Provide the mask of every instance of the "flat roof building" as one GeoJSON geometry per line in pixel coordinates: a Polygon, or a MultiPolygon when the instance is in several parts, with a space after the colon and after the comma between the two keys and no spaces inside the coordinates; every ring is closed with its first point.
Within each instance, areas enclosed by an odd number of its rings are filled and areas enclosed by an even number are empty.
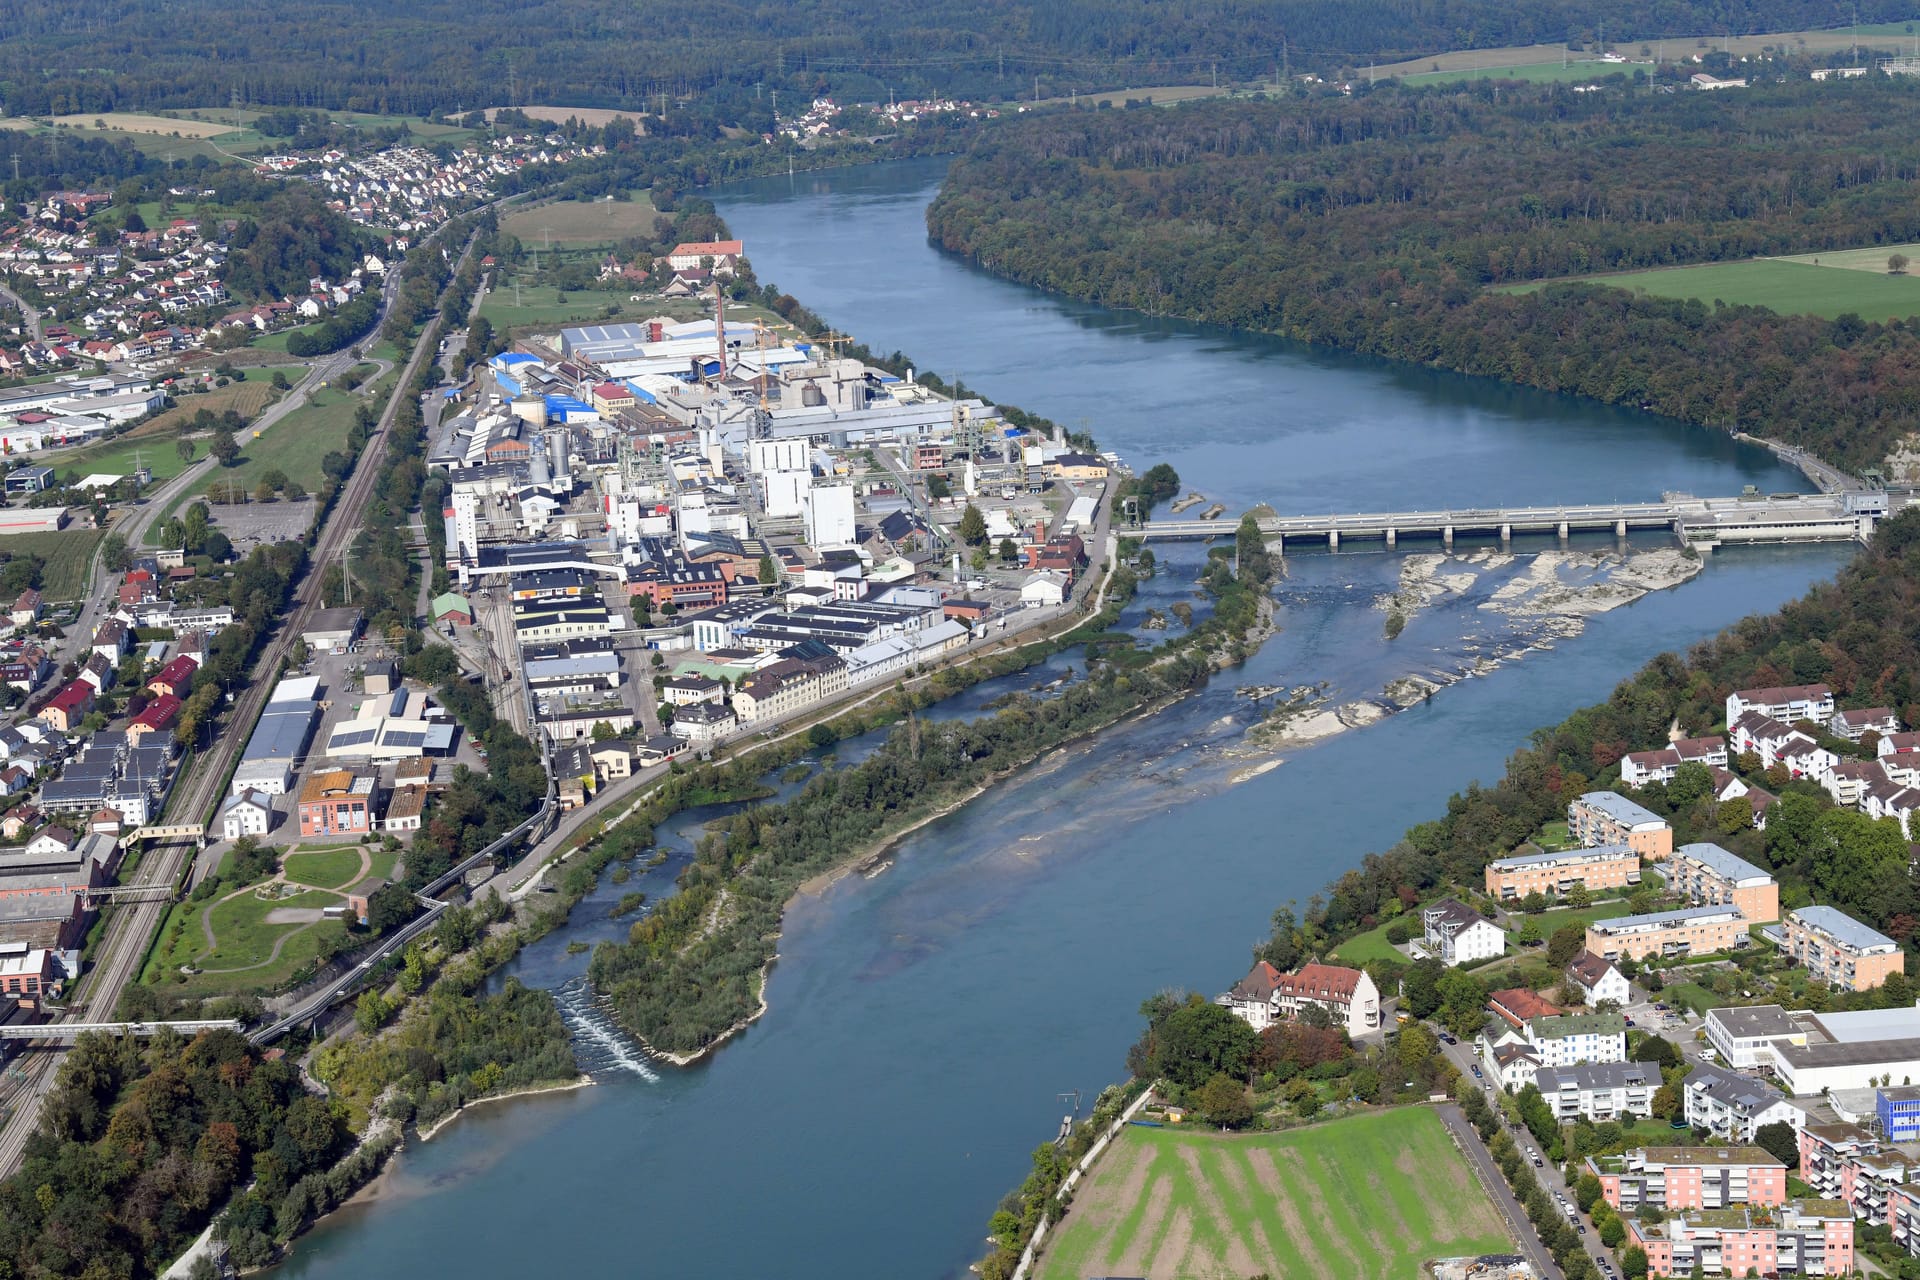
{"type": "Polygon", "coordinates": [[[1781,1160],[1757,1145],[1728,1147],[1647,1147],[1621,1154],[1587,1157],[1587,1166],[1600,1182],[1605,1201],[1625,1218],[1647,1204],[1669,1213],[1684,1210],[1721,1209],[1740,1204],[1776,1206],[1786,1203],[1786,1166],[1781,1160]]]}
{"type": "Polygon", "coordinates": [[[1904,956],[1897,942],[1829,906],[1815,905],[1793,911],[1787,916],[1785,931],[1787,954],[1818,980],[1846,990],[1863,991],[1880,987],[1892,973],[1904,973],[1904,956]]]}
{"type": "Polygon", "coordinates": [[[1586,950],[1614,962],[1626,956],[1638,960],[1652,956],[1662,958],[1724,951],[1743,944],[1747,938],[1747,921],[1737,907],[1728,905],[1694,907],[1593,921],[1587,926],[1586,950]]]}
{"type": "Polygon", "coordinates": [[[1523,898],[1534,892],[1558,896],[1580,884],[1590,891],[1622,888],[1640,882],[1640,854],[1625,844],[1618,844],[1512,856],[1490,862],[1485,870],[1485,888],[1488,895],[1505,901],[1523,898]]]}
{"type": "Polygon", "coordinates": [[[1767,923],[1779,919],[1779,888],[1771,874],[1713,843],[1690,843],[1677,849],[1666,870],[1669,887],[1696,906],[1731,905],[1737,907],[1750,923],[1767,923]]]}
{"type": "Polygon", "coordinates": [[[1581,844],[1592,847],[1627,844],[1647,860],[1664,860],[1673,850],[1671,827],[1665,820],[1637,803],[1610,791],[1593,791],[1579,797],[1568,806],[1569,833],[1581,844]]]}

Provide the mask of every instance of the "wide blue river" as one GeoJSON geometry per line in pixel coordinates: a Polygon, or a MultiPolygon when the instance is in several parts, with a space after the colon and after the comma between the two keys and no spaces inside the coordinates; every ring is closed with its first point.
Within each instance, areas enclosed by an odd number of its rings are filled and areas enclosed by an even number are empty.
{"type": "MultiPolygon", "coordinates": [[[[1723,551],[1691,582],[1594,619],[1584,634],[1450,687],[1412,710],[1293,754],[1263,774],[1227,754],[1248,711],[1236,684],[1330,682],[1336,695],[1367,696],[1407,671],[1440,671],[1513,640],[1512,625],[1470,595],[1422,617],[1390,644],[1371,600],[1395,584],[1400,559],[1377,552],[1290,555],[1277,637],[1242,671],[1148,722],[1129,724],[1055,757],[906,841],[882,875],[844,880],[789,911],[766,1018],[702,1067],[683,1071],[648,1063],[585,1006],[567,941],[620,936],[608,911],[624,891],[665,889],[679,860],[583,904],[572,928],[529,950],[516,969],[524,981],[558,990],[598,1084],[589,1090],[480,1108],[399,1160],[376,1194],[305,1238],[282,1273],[305,1280],[505,1279],[539,1275],[910,1279],[959,1276],[983,1246],[985,1220],[1059,1122],[1063,1091],[1093,1092],[1119,1077],[1141,999],[1164,986],[1218,990],[1241,975],[1275,905],[1306,897],[1476,779],[1491,780],[1532,729],[1596,699],[1653,654],[1687,646],[1747,613],[1770,610],[1836,570],[1848,547],[1723,551]]],[[[1798,474],[1717,434],[1591,404],[1068,302],[992,279],[931,249],[921,217],[944,166],[914,162],[741,185],[715,196],[758,271],[875,349],[900,350],[988,395],[1090,430],[1137,467],[1170,460],[1186,484],[1236,508],[1267,501],[1283,512],[1649,498],[1673,488],[1707,494],[1806,488],[1798,474]]],[[[1196,548],[1151,582],[1140,610],[1188,596],[1196,548]]],[[[683,848],[697,834],[697,814],[668,836],[683,848]]],[[[947,710],[965,714],[1002,686],[947,710]]]]}

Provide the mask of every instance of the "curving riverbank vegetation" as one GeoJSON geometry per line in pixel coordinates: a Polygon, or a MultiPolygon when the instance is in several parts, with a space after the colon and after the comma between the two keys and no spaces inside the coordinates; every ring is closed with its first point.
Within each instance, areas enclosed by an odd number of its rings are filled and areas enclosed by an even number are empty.
{"type": "MultiPolygon", "coordinates": [[[[679,880],[680,890],[633,927],[625,944],[604,944],[595,951],[588,975],[620,1023],[652,1049],[684,1062],[706,1051],[764,1012],[762,989],[786,905],[809,879],[874,854],[911,829],[1067,743],[1193,691],[1220,666],[1239,661],[1270,625],[1266,594],[1273,570],[1257,531],[1247,520],[1235,540],[1236,576],[1226,547],[1216,548],[1202,579],[1218,602],[1207,622],[1153,650],[1099,643],[1131,588],[1131,575],[1121,576],[1121,596],[1068,636],[1020,651],[968,675],[953,673],[961,681],[1017,669],[1069,643],[1089,642],[1087,676],[1051,698],[1017,695],[990,717],[939,724],[922,723],[909,712],[881,749],[852,768],[821,773],[788,802],[745,809],[704,840],[679,880]]],[[[610,839],[636,841],[664,816],[653,811],[608,834],[610,839]]]]}
{"type": "Polygon", "coordinates": [[[1920,240],[1920,141],[1899,125],[1920,106],[1920,85],[1905,77],[1869,77],[1834,86],[1803,81],[1719,94],[1577,94],[1560,86],[1480,85],[1448,91],[1356,86],[1353,95],[1189,104],[1161,110],[1052,112],[985,133],[952,168],[927,217],[937,242],[1001,276],[1109,305],[1215,323],[1642,408],[1687,421],[1789,441],[1856,468],[1879,465],[1920,424],[1920,331],[1912,322],[1782,316],[1764,309],[1659,299],[1592,284],[1560,283],[1519,295],[1487,288],[1569,275],[1920,240]]]}

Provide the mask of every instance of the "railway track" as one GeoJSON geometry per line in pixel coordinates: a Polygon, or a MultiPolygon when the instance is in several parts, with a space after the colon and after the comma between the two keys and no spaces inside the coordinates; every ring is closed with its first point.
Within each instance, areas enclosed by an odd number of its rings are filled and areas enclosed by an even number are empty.
{"type": "MultiPolygon", "coordinates": [[[[322,606],[321,571],[359,531],[361,513],[374,486],[391,428],[411,382],[436,349],[444,318],[437,315],[424,328],[353,471],[320,532],[280,628],[258,656],[213,748],[196,758],[169,805],[169,814],[212,824],[223,785],[271,693],[280,666],[313,613],[322,606]]],[[[92,969],[75,985],[75,998],[58,1021],[97,1020],[111,1015],[128,982],[132,981],[170,903],[163,900],[133,904],[114,910],[107,920],[92,969]]],[[[0,1133],[0,1178],[17,1170],[28,1137],[36,1129],[39,1107],[65,1054],[64,1048],[50,1047],[28,1051],[13,1089],[0,1100],[6,1114],[0,1133]]],[[[178,885],[195,850],[189,843],[170,843],[147,850],[135,873],[135,886],[178,885]]],[[[451,273],[456,277],[471,255],[475,239],[470,235],[451,273]]]]}

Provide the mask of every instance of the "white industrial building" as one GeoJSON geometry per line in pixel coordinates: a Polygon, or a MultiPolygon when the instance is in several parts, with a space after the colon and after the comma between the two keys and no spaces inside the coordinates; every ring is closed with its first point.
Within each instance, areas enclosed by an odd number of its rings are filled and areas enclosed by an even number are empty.
{"type": "Polygon", "coordinates": [[[1800,1098],[1829,1091],[1869,1089],[1883,1075],[1897,1081],[1920,1078],[1920,1007],[1829,1013],[1783,1010],[1778,1004],[1711,1010],[1706,1017],[1706,1037],[1725,1065],[1735,1069],[1770,1067],[1786,1092],[1800,1098]]]}
{"type": "Polygon", "coordinates": [[[841,483],[817,483],[809,490],[806,500],[806,537],[808,544],[818,551],[849,547],[856,544],[856,503],[853,485],[841,483]]]}
{"type": "Polygon", "coordinates": [[[230,782],[230,795],[238,796],[251,789],[270,796],[287,794],[297,762],[304,756],[311,741],[319,713],[317,676],[283,679],[271,695],[230,782]]]}

